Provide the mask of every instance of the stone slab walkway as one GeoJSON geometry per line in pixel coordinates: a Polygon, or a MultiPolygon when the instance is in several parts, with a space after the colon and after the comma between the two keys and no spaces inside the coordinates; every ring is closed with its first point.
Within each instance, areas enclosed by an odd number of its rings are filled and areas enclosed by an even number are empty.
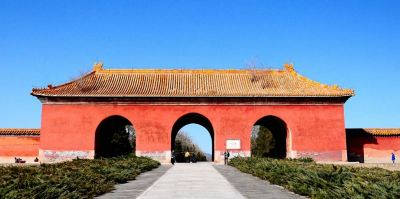
{"type": "Polygon", "coordinates": [[[256,198],[254,199],[263,198],[279,199],[292,198],[290,199],[297,198],[306,198],[306,197],[298,195],[294,193],[284,189],[283,187],[271,184],[267,181],[262,180],[249,174],[241,172],[235,168],[230,166],[220,165],[214,165],[214,168],[226,178],[244,197],[249,198],[256,198]]]}
{"type": "Polygon", "coordinates": [[[156,169],[139,175],[136,179],[125,184],[116,185],[116,190],[98,197],[102,199],[115,198],[129,198],[152,199],[160,198],[164,199],[175,198],[199,198],[204,199],[211,198],[226,199],[257,198],[304,198],[275,185],[272,185],[265,181],[259,179],[248,174],[243,173],[232,167],[221,165],[215,165],[212,163],[197,163],[193,164],[180,163],[173,165],[163,165],[156,169]]]}
{"type": "Polygon", "coordinates": [[[159,168],[143,173],[136,177],[136,180],[123,184],[119,184],[115,186],[115,190],[109,193],[102,195],[96,198],[102,199],[127,198],[136,198],[146,190],[158,179],[168,171],[172,166],[173,165],[161,165],[159,168]]]}
{"type": "Polygon", "coordinates": [[[212,165],[211,163],[204,163],[186,164],[176,164],[169,170],[148,189],[141,195],[137,198],[144,199],[157,199],[161,198],[165,199],[174,198],[198,198],[204,199],[208,198],[229,199],[239,199],[244,198],[212,165]]]}

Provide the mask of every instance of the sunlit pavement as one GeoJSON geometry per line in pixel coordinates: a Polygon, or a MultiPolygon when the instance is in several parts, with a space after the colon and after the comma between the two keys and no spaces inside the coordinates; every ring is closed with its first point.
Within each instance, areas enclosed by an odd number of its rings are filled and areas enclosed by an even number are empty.
{"type": "Polygon", "coordinates": [[[148,189],[138,197],[142,199],[165,198],[227,198],[231,199],[233,198],[237,199],[244,198],[210,163],[177,163],[160,178],[148,189]]]}
{"type": "Polygon", "coordinates": [[[243,198],[305,198],[286,190],[279,186],[274,185],[248,174],[243,173],[232,167],[208,162],[200,163],[178,163],[174,165],[162,165],[156,169],[139,175],[136,180],[131,181],[125,184],[116,185],[116,190],[99,197],[104,199],[113,198],[138,198],[147,199],[160,198],[164,199],[173,198],[228,198],[232,199],[243,198]]]}

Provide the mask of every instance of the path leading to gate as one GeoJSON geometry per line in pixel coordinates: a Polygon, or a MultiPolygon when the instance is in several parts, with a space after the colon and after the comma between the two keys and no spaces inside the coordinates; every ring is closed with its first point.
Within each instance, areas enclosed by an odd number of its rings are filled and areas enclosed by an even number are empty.
{"type": "Polygon", "coordinates": [[[230,166],[216,165],[212,163],[205,163],[183,164],[175,164],[173,167],[164,165],[157,169],[140,175],[137,179],[126,184],[121,185],[117,185],[116,190],[99,198],[138,198],[142,199],[165,198],[219,198],[233,198],[237,199],[244,198],[302,198],[297,195],[285,190],[280,187],[273,185],[247,174],[242,173],[230,166]]]}

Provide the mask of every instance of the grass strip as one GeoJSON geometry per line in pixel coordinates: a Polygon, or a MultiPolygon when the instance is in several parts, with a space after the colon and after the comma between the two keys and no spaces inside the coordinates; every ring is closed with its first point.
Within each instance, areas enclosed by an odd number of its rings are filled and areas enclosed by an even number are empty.
{"type": "Polygon", "coordinates": [[[151,170],[158,167],[161,163],[144,157],[138,157],[131,155],[130,156],[102,159],[96,159],[92,160],[82,159],[53,164],[42,164],[39,166],[0,166],[0,198],[66,198],[70,199],[77,198],[91,198],[113,190],[115,184],[124,183],[130,180],[134,180],[140,173],[151,170]]]}
{"type": "Polygon", "coordinates": [[[367,168],[333,165],[317,164],[309,159],[289,159],[281,160],[266,158],[258,158],[254,157],[248,158],[242,158],[238,157],[232,159],[229,164],[234,167],[243,172],[251,174],[264,180],[268,180],[270,183],[279,185],[297,194],[314,198],[400,198],[400,171],[391,171],[379,168],[367,168]]]}

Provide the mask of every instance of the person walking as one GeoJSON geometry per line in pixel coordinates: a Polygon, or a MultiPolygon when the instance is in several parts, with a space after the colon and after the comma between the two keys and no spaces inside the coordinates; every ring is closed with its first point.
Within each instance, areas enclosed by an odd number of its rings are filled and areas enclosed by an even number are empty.
{"type": "Polygon", "coordinates": [[[395,152],[392,152],[391,157],[391,159],[394,166],[396,158],[396,157],[394,153],[395,152]]]}
{"type": "Polygon", "coordinates": [[[187,151],[186,151],[184,156],[185,156],[186,163],[189,163],[190,161],[189,157],[190,159],[190,153],[187,151]]]}
{"type": "Polygon", "coordinates": [[[228,163],[228,161],[230,154],[228,150],[226,150],[226,152],[224,154],[224,164],[227,165],[228,163]]]}
{"type": "Polygon", "coordinates": [[[175,162],[175,155],[174,151],[172,151],[171,156],[171,162],[173,166],[175,162]]]}

